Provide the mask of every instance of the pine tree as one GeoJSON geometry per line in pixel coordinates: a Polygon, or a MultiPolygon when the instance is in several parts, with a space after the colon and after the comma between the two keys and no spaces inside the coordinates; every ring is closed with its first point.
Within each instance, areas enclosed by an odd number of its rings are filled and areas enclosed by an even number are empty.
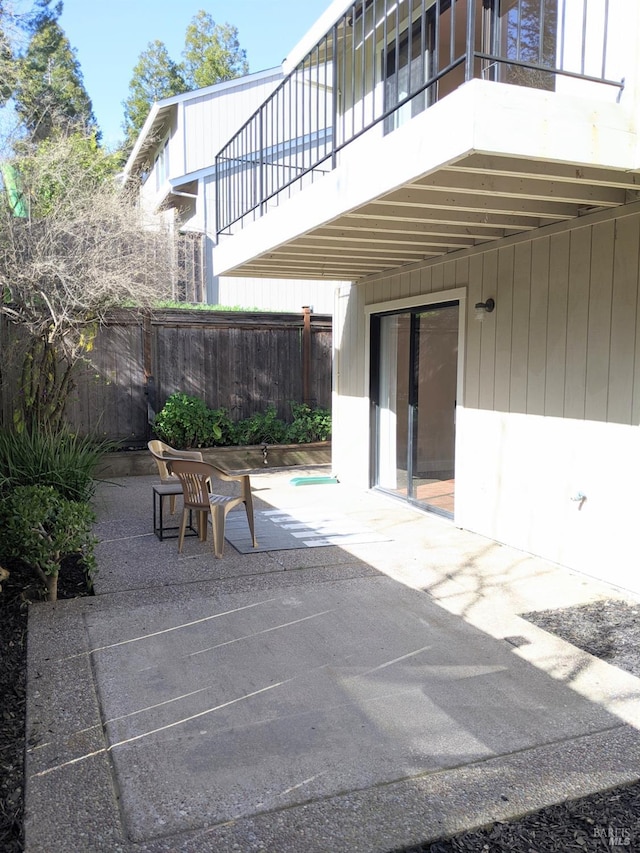
{"type": "Polygon", "coordinates": [[[139,58],[134,68],[129,86],[129,96],[124,102],[124,119],[123,128],[127,137],[126,147],[130,150],[147,117],[154,102],[181,93],[231,79],[248,73],[249,68],[244,50],[239,46],[237,29],[228,24],[217,25],[210,15],[201,9],[193,18],[186,32],[182,63],[175,63],[171,58],[164,43],[158,40],[151,42],[139,58]]]}
{"type": "Polygon", "coordinates": [[[15,64],[10,41],[2,27],[1,13],[2,9],[0,5],[0,107],[5,105],[7,101],[12,95],[15,83],[15,64]]]}
{"type": "Polygon", "coordinates": [[[124,110],[124,119],[123,128],[127,136],[128,141],[131,145],[143,125],[152,104],[156,101],[187,91],[188,87],[177,64],[173,62],[163,42],[156,40],[148,44],[147,49],[141,53],[133,72],[129,87],[129,97],[123,102],[124,110]]]}
{"type": "Polygon", "coordinates": [[[82,75],[75,51],[58,23],[54,13],[46,11],[37,18],[28,46],[23,56],[18,58],[16,65],[16,83],[14,97],[17,112],[28,132],[30,140],[37,143],[58,133],[65,135],[78,131],[91,132],[97,130],[91,102],[84,86],[82,75]]]}
{"type": "Polygon", "coordinates": [[[240,48],[237,28],[227,24],[216,24],[211,15],[201,9],[193,18],[186,31],[183,68],[183,75],[190,89],[202,88],[223,81],[232,79],[247,73],[249,69],[246,57],[246,51],[240,48]]]}

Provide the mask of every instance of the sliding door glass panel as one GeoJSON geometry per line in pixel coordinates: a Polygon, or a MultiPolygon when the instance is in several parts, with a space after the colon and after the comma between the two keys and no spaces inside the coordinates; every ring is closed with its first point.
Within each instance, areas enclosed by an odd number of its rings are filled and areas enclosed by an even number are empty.
{"type": "Polygon", "coordinates": [[[413,407],[413,452],[411,461],[412,483],[411,494],[415,501],[453,513],[455,426],[457,378],[458,305],[437,308],[416,315],[414,321],[414,379],[415,399],[413,407]]]}
{"type": "Polygon", "coordinates": [[[377,440],[377,484],[383,488],[406,495],[408,478],[407,461],[408,433],[409,359],[411,315],[407,313],[382,317],[380,326],[379,377],[377,440]]]}
{"type": "Polygon", "coordinates": [[[453,513],[454,487],[455,408],[456,404],[457,378],[458,304],[449,304],[434,307],[380,316],[377,343],[377,387],[373,392],[376,401],[374,430],[375,442],[375,484],[408,500],[447,514],[453,513]]]}

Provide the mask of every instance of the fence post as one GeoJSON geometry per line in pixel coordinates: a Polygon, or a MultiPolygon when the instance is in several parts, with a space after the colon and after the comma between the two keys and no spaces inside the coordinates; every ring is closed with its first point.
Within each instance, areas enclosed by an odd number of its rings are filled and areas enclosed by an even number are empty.
{"type": "Polygon", "coordinates": [[[156,390],[153,372],[152,347],[152,334],[150,313],[145,311],[142,323],[143,345],[143,366],[145,386],[145,395],[147,402],[147,422],[146,427],[147,439],[151,439],[151,425],[156,413],[156,390]]]}
{"type": "Polygon", "coordinates": [[[303,402],[310,405],[310,374],[311,352],[311,310],[310,306],[303,306],[303,329],[302,342],[303,356],[302,360],[303,368],[303,402]]]}

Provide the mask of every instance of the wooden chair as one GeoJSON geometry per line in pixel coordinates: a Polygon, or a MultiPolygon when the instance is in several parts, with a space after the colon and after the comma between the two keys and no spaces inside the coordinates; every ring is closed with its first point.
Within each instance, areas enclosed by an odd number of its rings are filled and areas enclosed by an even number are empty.
{"type": "Polygon", "coordinates": [[[254,517],[250,478],[245,474],[227,474],[209,463],[172,458],[167,460],[167,466],[170,474],[176,475],[182,484],[183,496],[183,509],[178,546],[181,553],[189,511],[196,511],[200,517],[198,526],[201,541],[205,541],[207,536],[207,525],[209,512],[212,518],[214,552],[217,559],[223,556],[225,522],[228,512],[239,504],[244,503],[252,539],[253,547],[257,546],[254,525],[254,517]],[[240,483],[240,494],[232,495],[215,494],[212,490],[212,483],[216,480],[236,482],[240,483]]]}
{"type": "MultiPolygon", "coordinates": [[[[199,451],[178,450],[159,440],[155,439],[148,442],[147,446],[153,457],[157,465],[161,483],[164,485],[180,485],[178,478],[169,473],[166,462],[168,458],[178,458],[199,461],[203,460],[202,453],[199,451]]],[[[170,511],[172,515],[175,511],[176,494],[180,493],[177,489],[174,494],[169,494],[170,502],[170,511]]]]}

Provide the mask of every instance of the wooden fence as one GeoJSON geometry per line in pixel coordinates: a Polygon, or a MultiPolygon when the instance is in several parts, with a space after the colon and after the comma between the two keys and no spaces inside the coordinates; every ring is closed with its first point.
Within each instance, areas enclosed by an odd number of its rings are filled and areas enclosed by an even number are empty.
{"type": "MultiPolygon", "coordinates": [[[[93,434],[131,446],[143,445],[151,435],[150,421],[171,394],[178,391],[204,399],[211,408],[225,407],[236,421],[274,405],[280,417],[290,421],[291,401],[331,408],[331,316],[313,314],[306,309],[300,314],[245,313],[171,309],[161,310],[142,318],[131,312],[119,311],[98,331],[88,363],[79,368],[66,412],[67,419],[80,434],[93,434]]],[[[20,390],[19,371],[7,356],[16,337],[12,327],[4,321],[0,336],[2,355],[2,385],[1,410],[3,423],[10,424],[20,390]]]]}

